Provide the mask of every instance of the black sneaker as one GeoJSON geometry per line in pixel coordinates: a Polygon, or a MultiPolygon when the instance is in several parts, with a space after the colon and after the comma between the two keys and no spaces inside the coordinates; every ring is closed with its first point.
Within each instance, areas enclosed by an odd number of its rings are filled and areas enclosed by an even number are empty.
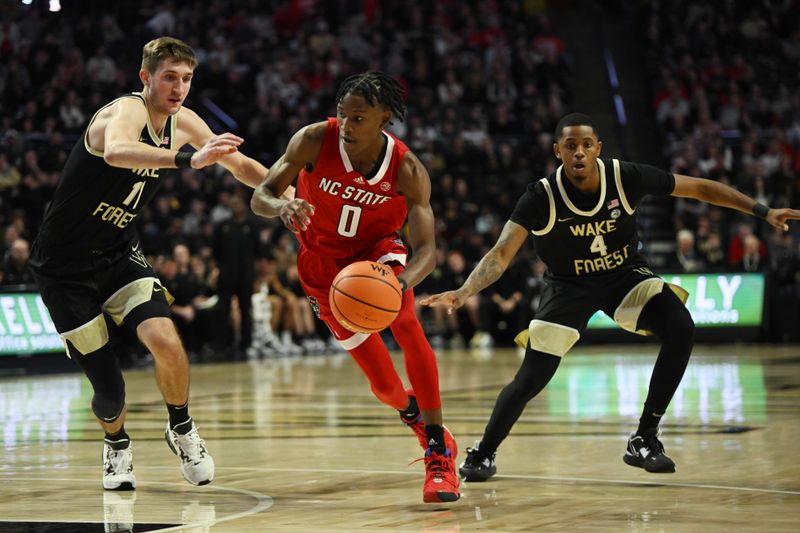
{"type": "Polygon", "coordinates": [[[485,481],[495,475],[497,470],[495,460],[495,452],[489,457],[482,456],[479,451],[480,441],[475,441],[474,447],[467,449],[467,456],[463,463],[459,466],[459,474],[461,478],[468,482],[480,482],[485,481]]]}
{"type": "Polygon", "coordinates": [[[645,431],[643,435],[631,434],[627,444],[627,449],[623,459],[626,464],[644,469],[648,472],[655,473],[675,473],[675,463],[665,454],[663,445],[658,438],[659,433],[657,429],[645,431]]]}

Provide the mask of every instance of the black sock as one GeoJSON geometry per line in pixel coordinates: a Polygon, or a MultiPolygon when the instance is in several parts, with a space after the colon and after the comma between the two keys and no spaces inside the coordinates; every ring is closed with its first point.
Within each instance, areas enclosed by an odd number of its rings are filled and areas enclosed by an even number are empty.
{"type": "Polygon", "coordinates": [[[106,432],[104,440],[112,449],[116,450],[120,450],[128,448],[130,444],[130,439],[127,433],[126,433],[123,425],[118,432],[113,434],[106,432]]]}
{"type": "Polygon", "coordinates": [[[651,431],[657,430],[657,428],[661,419],[662,415],[657,415],[649,409],[645,408],[639,421],[639,425],[636,434],[638,435],[642,435],[649,430],[651,431]]]}
{"type": "Polygon", "coordinates": [[[409,396],[409,403],[408,407],[404,410],[399,411],[401,416],[405,421],[410,422],[414,422],[419,417],[420,413],[419,407],[416,398],[413,396],[409,396]]]}
{"type": "Polygon", "coordinates": [[[184,405],[178,406],[167,404],[167,406],[169,417],[169,424],[171,429],[179,434],[186,434],[191,430],[192,426],[191,422],[192,420],[188,412],[188,401],[184,405]]]}
{"type": "Polygon", "coordinates": [[[428,441],[428,447],[431,451],[441,455],[445,453],[446,447],[444,441],[444,431],[442,425],[426,425],[425,428],[428,441]]]}

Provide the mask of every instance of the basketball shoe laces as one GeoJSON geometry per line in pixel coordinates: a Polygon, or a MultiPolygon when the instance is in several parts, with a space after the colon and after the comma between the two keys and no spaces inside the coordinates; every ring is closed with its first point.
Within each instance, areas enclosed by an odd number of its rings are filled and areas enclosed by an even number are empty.
{"type": "Polygon", "coordinates": [[[417,459],[409,463],[409,466],[423,460],[425,465],[426,475],[426,487],[430,484],[438,485],[436,490],[442,492],[449,492],[458,493],[454,464],[454,460],[451,449],[446,448],[444,454],[439,454],[427,448],[425,452],[425,456],[417,459]]]}
{"type": "Polygon", "coordinates": [[[114,450],[109,445],[106,460],[107,460],[106,473],[116,475],[128,473],[132,472],[132,453],[130,453],[130,448],[114,450]]]}
{"type": "Polygon", "coordinates": [[[197,465],[204,459],[207,453],[205,446],[205,442],[199,435],[194,426],[191,431],[185,435],[175,434],[180,456],[184,463],[191,463],[197,465]]]}

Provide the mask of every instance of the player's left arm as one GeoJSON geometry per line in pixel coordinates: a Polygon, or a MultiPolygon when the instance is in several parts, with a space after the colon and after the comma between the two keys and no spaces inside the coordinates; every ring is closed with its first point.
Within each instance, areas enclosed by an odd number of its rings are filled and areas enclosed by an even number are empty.
{"type": "Polygon", "coordinates": [[[399,278],[406,288],[414,287],[432,272],[436,264],[436,252],[434,215],[430,204],[431,188],[430,176],[424,166],[412,152],[407,151],[401,163],[398,174],[398,180],[397,191],[405,196],[408,210],[408,239],[413,255],[406,268],[399,278]]]}
{"type": "Polygon", "coordinates": [[[720,206],[735,209],[747,214],[752,214],[763,218],[772,225],[787,231],[788,227],[787,220],[800,220],[800,210],[785,208],[769,208],[760,204],[755,200],[733,188],[720,182],[678,174],[674,174],[675,180],[675,186],[671,196],[692,198],[720,206]]]}
{"type": "MultiPolygon", "coordinates": [[[[257,187],[266,177],[268,170],[264,165],[238,151],[234,151],[221,157],[216,161],[229,171],[239,181],[253,188],[257,187]]],[[[216,136],[202,118],[189,108],[183,107],[180,112],[178,120],[178,127],[181,132],[188,136],[187,142],[199,150],[216,136]]],[[[289,190],[284,193],[289,200],[294,197],[294,190],[291,186],[289,190]]],[[[181,140],[185,139],[181,135],[181,140]]]]}

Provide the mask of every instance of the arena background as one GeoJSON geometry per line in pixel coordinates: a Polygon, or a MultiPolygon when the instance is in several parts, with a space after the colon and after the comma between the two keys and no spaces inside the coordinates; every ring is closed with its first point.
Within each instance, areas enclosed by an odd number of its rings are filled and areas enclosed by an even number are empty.
{"type": "MultiPolygon", "coordinates": [[[[26,376],[78,370],[66,357],[24,263],[66,158],[96,109],[119,95],[142,88],[137,75],[143,43],[162,34],[184,39],[200,59],[186,105],[199,113],[216,132],[232,131],[246,139],[241,151],[270,166],[299,127],[334,115],[334,94],[339,83],[350,74],[373,69],[395,75],[407,89],[407,118],[388,127],[414,150],[430,171],[439,260],[436,270],[415,292],[419,295],[457,287],[494,242],[527,183],[554,171],[553,130],[558,117],[575,110],[593,116],[604,144],[603,155],[650,164],[679,173],[705,177],[727,183],[772,207],[800,206],[800,4],[790,0],[756,0],[751,2],[522,0],[499,1],[301,0],[163,1],[11,0],[0,3],[0,240],[0,382],[7,451],[14,413],[11,399],[26,376]]],[[[248,212],[246,223],[261,237],[258,257],[248,267],[257,272],[255,346],[241,348],[237,308],[219,309],[215,285],[221,266],[238,260],[226,255],[217,228],[230,221],[237,197],[248,206],[251,192],[218,165],[201,171],[186,169],[165,180],[156,198],[138,220],[144,251],[176,299],[176,320],[195,369],[232,362],[318,361],[342,356],[324,326],[303,322],[309,311],[295,274],[296,240],[277,220],[264,220],[248,212]]],[[[699,344],[724,342],[729,353],[785,348],[796,355],[800,329],[800,224],[783,233],[755,218],[705,204],[671,198],[646,201],[637,211],[643,252],[658,273],[689,288],[699,344]]],[[[544,267],[527,244],[502,280],[483,294],[480,306],[451,320],[420,308],[425,329],[436,349],[516,361],[510,339],[535,315],[544,267]],[[512,313],[499,312],[493,296],[508,297],[519,290],[523,297],[512,313]]],[[[598,314],[580,345],[606,353],[639,349],[654,352],[654,346],[624,347],[620,344],[647,342],[623,332],[598,314]]],[[[131,338],[121,329],[117,335],[120,358],[126,368],[151,368],[152,359],[143,348],[129,349],[131,338]]],[[[452,369],[441,363],[443,384],[452,369]]]]}

